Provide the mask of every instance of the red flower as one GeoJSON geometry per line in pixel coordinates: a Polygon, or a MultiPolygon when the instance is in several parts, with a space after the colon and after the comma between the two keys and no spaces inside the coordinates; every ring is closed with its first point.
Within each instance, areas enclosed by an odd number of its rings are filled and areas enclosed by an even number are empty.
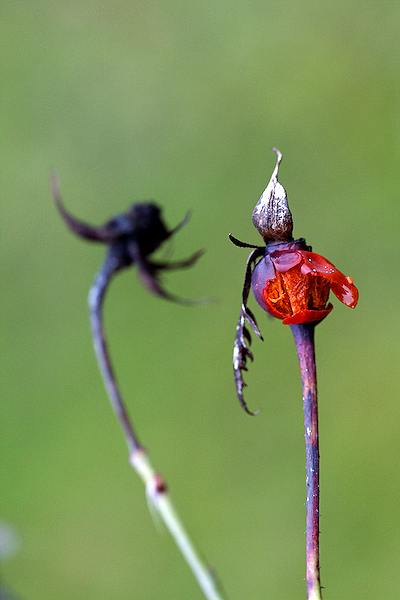
{"type": "Polygon", "coordinates": [[[332,304],[327,304],[330,289],[345,305],[355,308],[358,300],[358,290],[353,284],[352,278],[346,277],[331,263],[321,256],[302,248],[307,248],[302,240],[294,242],[267,245],[265,255],[256,265],[252,273],[251,282],[253,293],[258,304],[271,315],[283,320],[283,324],[296,324],[322,320],[332,309],[332,304]]]}
{"type": "Polygon", "coordinates": [[[242,242],[230,234],[231,241],[238,247],[254,248],[248,258],[242,292],[242,304],[236,331],[233,358],[234,374],[238,398],[243,408],[250,414],[257,414],[249,412],[243,397],[244,382],[242,372],[247,369],[247,359],[253,360],[253,355],[250,350],[251,336],[247,323],[261,340],[262,337],[255,318],[247,304],[251,286],[257,302],[265,311],[282,320],[283,324],[296,325],[311,323],[317,324],[334,308],[328,301],[330,289],[346,305],[354,308],[358,300],[358,290],[353,284],[353,279],[345,276],[331,263],[321,256],[312,252],[312,248],[306,245],[304,238],[293,240],[293,219],[288,205],[285,188],[278,182],[278,170],[282,157],[280,152],[273,148],[277,156],[277,162],[269,183],[256,205],[252,215],[253,224],[261,235],[265,245],[259,246],[242,242]]]}

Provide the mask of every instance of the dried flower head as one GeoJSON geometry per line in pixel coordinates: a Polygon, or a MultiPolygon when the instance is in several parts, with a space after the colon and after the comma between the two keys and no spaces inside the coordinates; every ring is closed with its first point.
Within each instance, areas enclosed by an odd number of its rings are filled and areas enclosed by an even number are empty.
{"type": "Polygon", "coordinates": [[[161,217],[161,209],[153,203],[140,203],[132,205],[128,211],[117,215],[103,225],[96,227],[83,222],[72,216],[65,208],[61,198],[58,180],[54,173],[51,177],[51,189],[58,209],[65,223],[76,235],[91,241],[102,242],[108,246],[108,258],[114,262],[116,271],[136,264],[142,282],[151,292],[166,299],[186,304],[199,301],[180,298],[167,292],[161,285],[159,279],[159,273],[164,270],[177,269],[193,265],[204,252],[199,251],[183,261],[163,262],[151,260],[149,256],[167,240],[187,223],[189,215],[172,230],[168,230],[161,217]]]}
{"type": "Polygon", "coordinates": [[[282,185],[278,182],[278,171],[282,156],[278,149],[272,148],[277,155],[277,162],[269,183],[256,205],[253,212],[252,219],[254,225],[262,236],[266,244],[272,241],[287,241],[292,239],[293,222],[291,213],[288,204],[285,190],[282,185]]]}

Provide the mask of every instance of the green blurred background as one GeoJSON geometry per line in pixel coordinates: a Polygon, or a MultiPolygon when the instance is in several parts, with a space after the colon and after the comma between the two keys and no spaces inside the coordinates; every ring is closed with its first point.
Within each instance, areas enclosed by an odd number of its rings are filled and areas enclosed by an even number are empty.
{"type": "Polygon", "coordinates": [[[52,203],[48,183],[49,170],[57,169],[66,206],[76,215],[97,225],[140,199],[157,199],[171,228],[192,208],[192,219],[166,249],[179,259],[203,247],[207,252],[193,269],[168,275],[163,281],[170,291],[192,297],[208,295],[217,300],[206,306],[187,308],[159,300],[141,289],[134,270],[118,275],[108,295],[105,310],[107,332],[120,383],[141,438],[157,468],[165,475],[177,506],[195,540],[218,573],[231,599],[305,599],[305,464],[300,375],[290,330],[254,308],[266,342],[252,340],[255,359],[246,378],[249,407],[263,409],[259,418],[249,418],[239,408],[233,385],[231,355],[247,252],[228,243],[228,232],[253,244],[261,241],[251,222],[251,211],[267,184],[275,164],[274,145],[284,153],[279,178],[286,188],[297,235],[355,280],[361,295],[355,312],[334,301],[335,310],[316,331],[320,401],[321,497],[321,573],[325,599],[398,599],[400,578],[400,468],[398,231],[400,174],[400,6],[398,2],[232,1],[39,1],[4,0],[1,5],[2,85],[2,313],[1,519],[18,537],[18,548],[3,561],[2,579],[22,600],[199,599],[203,597],[167,533],[159,535],[149,515],[141,481],[129,467],[125,444],[105,394],[93,354],[85,298],[105,249],[77,240],[63,225],[52,203]]]}

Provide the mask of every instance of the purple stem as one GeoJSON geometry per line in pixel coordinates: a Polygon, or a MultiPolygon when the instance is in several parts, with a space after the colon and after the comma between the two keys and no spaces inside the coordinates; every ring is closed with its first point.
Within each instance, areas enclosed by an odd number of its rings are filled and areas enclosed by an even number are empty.
{"type": "Polygon", "coordinates": [[[303,399],[305,434],[306,460],[306,568],[307,596],[308,600],[316,600],[321,598],[321,593],[319,569],[319,458],[317,390],[315,356],[314,332],[317,321],[303,324],[291,325],[299,360],[303,387],[303,399]]]}
{"type": "Polygon", "coordinates": [[[111,404],[123,430],[130,454],[141,448],[139,441],[136,435],[119,391],[108,352],[107,345],[104,333],[102,319],[102,306],[106,290],[113,276],[119,270],[121,263],[119,257],[109,252],[91,287],[88,298],[90,314],[90,318],[94,347],[100,369],[110,400],[111,404]]]}

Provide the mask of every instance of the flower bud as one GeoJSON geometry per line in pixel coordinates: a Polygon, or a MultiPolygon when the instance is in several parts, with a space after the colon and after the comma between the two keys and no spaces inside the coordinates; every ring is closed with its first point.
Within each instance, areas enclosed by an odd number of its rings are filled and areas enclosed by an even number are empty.
{"type": "Polygon", "coordinates": [[[281,153],[277,149],[271,148],[277,155],[277,162],[269,183],[254,209],[252,216],[253,223],[263,238],[266,243],[273,241],[293,241],[292,235],[293,225],[292,216],[288,206],[285,189],[278,181],[278,170],[282,157],[281,153]]]}

